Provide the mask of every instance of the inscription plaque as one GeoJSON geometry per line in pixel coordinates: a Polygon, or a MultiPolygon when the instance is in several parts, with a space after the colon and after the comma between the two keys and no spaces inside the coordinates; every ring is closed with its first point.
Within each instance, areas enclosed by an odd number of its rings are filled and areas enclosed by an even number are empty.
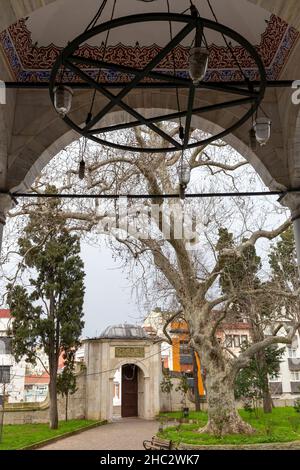
{"type": "Polygon", "coordinates": [[[145,352],[144,347],[115,347],[115,356],[116,358],[133,357],[144,358],[145,356],[145,352]]]}

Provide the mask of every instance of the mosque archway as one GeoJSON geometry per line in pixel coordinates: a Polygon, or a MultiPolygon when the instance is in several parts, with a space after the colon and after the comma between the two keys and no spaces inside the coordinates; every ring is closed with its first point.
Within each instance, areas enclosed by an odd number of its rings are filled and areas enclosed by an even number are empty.
{"type": "MultiPolygon", "coordinates": [[[[56,114],[50,101],[47,85],[53,64],[60,50],[73,38],[82,32],[95,13],[95,0],[87,0],[83,10],[81,0],[33,0],[29,2],[7,1],[0,20],[0,44],[1,48],[0,65],[1,81],[15,82],[23,88],[8,88],[6,104],[0,106],[0,190],[6,193],[0,197],[0,241],[6,214],[12,204],[8,191],[24,190],[39,173],[42,167],[68,142],[74,140],[75,136],[56,114]],[[34,90],[28,86],[37,83],[41,83],[46,87],[34,90]],[[68,16],[71,9],[74,14],[68,16]]],[[[298,58],[300,51],[300,16],[297,0],[279,0],[273,3],[266,0],[228,0],[224,9],[224,0],[215,0],[213,5],[219,21],[244,35],[247,40],[258,49],[265,66],[269,82],[285,79],[296,80],[300,75],[300,64],[298,58]]],[[[270,86],[266,93],[263,106],[272,121],[272,136],[267,146],[258,149],[255,155],[249,148],[249,129],[252,123],[247,123],[234,131],[227,141],[251,163],[269,188],[283,190],[297,187],[299,170],[297,111],[291,101],[291,88],[278,89],[270,86]],[[296,138],[291,130],[296,128],[296,138]]],[[[126,66],[135,66],[141,57],[148,57],[166,42],[166,28],[151,28],[149,34],[139,27],[130,30],[121,44],[119,37],[110,37],[109,52],[112,58],[117,55],[125,58],[126,66]]],[[[164,111],[177,112],[176,91],[159,87],[133,90],[127,98],[129,106],[144,112],[146,117],[164,111]]],[[[218,82],[235,80],[237,69],[228,54],[222,52],[222,45],[212,37],[209,43],[214,45],[214,57],[209,68],[209,79],[218,82]]],[[[208,131],[213,128],[225,129],[246,110],[241,106],[230,110],[210,112],[204,120],[195,116],[192,126],[208,131]]],[[[125,0],[117,3],[116,17],[138,13],[166,11],[166,0],[145,1],[125,0]]],[[[81,90],[74,101],[73,115],[82,121],[88,112],[89,90],[81,90]]],[[[216,104],[217,92],[209,96],[206,92],[199,95],[197,106],[216,104]]],[[[194,0],[204,17],[212,17],[207,3],[194,0]]],[[[298,217],[300,201],[286,202],[294,217],[298,217]]],[[[173,0],[171,9],[178,13],[183,11],[182,0],[173,0]]],[[[182,59],[182,51],[178,50],[178,69],[186,72],[186,64],[182,59]]],[[[101,42],[87,45],[92,56],[98,53],[101,42]]],[[[110,17],[113,2],[109,2],[101,21],[107,21],[110,17]]],[[[254,78],[252,65],[243,55],[243,65],[254,78]]],[[[116,74],[109,72],[105,85],[109,87],[116,79],[116,74]]],[[[118,112],[113,111],[107,118],[118,125],[118,112]]],[[[187,92],[183,89],[178,93],[181,104],[187,100],[187,92]]],[[[163,70],[171,71],[170,64],[163,70]]],[[[97,96],[96,103],[104,99],[97,96]]],[[[186,0],[186,8],[191,4],[186,0]]]]}

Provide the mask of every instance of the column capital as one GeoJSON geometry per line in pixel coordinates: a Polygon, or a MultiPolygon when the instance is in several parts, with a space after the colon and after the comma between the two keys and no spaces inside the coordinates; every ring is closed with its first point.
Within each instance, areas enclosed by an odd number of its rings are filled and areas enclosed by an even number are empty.
{"type": "Polygon", "coordinates": [[[11,195],[7,193],[4,193],[0,194],[0,224],[5,225],[6,219],[6,215],[8,211],[12,209],[15,205],[15,203],[11,195]]]}
{"type": "Polygon", "coordinates": [[[294,220],[300,218],[300,193],[297,192],[293,193],[292,192],[286,194],[279,199],[280,204],[284,206],[289,208],[291,212],[292,220],[294,220]]]}

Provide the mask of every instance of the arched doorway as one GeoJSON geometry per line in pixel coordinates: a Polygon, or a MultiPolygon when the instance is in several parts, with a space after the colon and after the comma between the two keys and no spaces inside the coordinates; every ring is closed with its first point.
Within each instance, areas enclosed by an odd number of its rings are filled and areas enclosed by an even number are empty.
{"type": "Polygon", "coordinates": [[[121,417],[134,417],[138,416],[138,367],[134,364],[126,364],[122,366],[122,370],[121,405],[121,417]]]}
{"type": "Polygon", "coordinates": [[[160,342],[147,335],[141,327],[125,324],[123,325],[113,325],[106,328],[98,338],[88,339],[84,341],[86,345],[86,415],[88,419],[105,419],[109,421],[127,416],[135,416],[145,419],[154,419],[160,411],[160,385],[161,377],[160,342]]]}
{"type": "Polygon", "coordinates": [[[145,377],[142,369],[137,365],[132,363],[128,363],[123,365],[121,369],[121,417],[144,417],[145,413],[145,377]]]}

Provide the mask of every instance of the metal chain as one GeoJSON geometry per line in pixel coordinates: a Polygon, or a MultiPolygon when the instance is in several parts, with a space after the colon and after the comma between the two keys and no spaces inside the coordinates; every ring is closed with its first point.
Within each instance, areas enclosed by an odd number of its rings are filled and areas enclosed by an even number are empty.
{"type": "MultiPolygon", "coordinates": [[[[176,63],[175,58],[174,49],[172,49],[173,71],[173,75],[176,76],[176,63]]],[[[181,111],[179,96],[178,86],[176,86],[176,96],[178,112],[182,112],[181,111]]],[[[170,20],[169,21],[169,25],[170,39],[172,42],[173,37],[172,24],[170,20]]],[[[168,13],[170,13],[170,7],[169,0],[165,0],[167,1],[167,5],[168,13]]],[[[179,117],[179,122],[180,128],[182,128],[182,124],[181,117],[179,117]]]]}
{"type": "MultiPolygon", "coordinates": [[[[96,92],[97,92],[96,87],[93,92],[93,94],[91,104],[87,118],[86,123],[90,122],[89,121],[92,117],[92,113],[95,100],[96,92]]],[[[107,45],[110,33],[110,29],[107,30],[107,31],[103,49],[102,57],[102,61],[104,60],[107,47],[107,45]]],[[[116,0],[114,0],[110,21],[112,21],[114,16],[116,4],[116,0]]],[[[101,70],[102,72],[102,67],[100,67],[98,72],[96,82],[98,83],[100,78],[101,70]]]]}
{"type": "Polygon", "coordinates": [[[87,27],[86,26],[85,32],[89,30],[89,29],[94,27],[101,16],[102,13],[106,5],[108,0],[103,0],[102,3],[99,8],[97,12],[87,27]]]}
{"type": "MultiPolygon", "coordinates": [[[[232,56],[240,72],[246,81],[249,81],[249,79],[245,74],[242,68],[239,63],[237,58],[231,45],[228,41],[226,37],[223,33],[221,33],[224,41],[232,56]]],[[[207,0],[208,5],[213,16],[217,24],[218,23],[219,25],[219,22],[211,4],[210,0],[207,0]]]]}

